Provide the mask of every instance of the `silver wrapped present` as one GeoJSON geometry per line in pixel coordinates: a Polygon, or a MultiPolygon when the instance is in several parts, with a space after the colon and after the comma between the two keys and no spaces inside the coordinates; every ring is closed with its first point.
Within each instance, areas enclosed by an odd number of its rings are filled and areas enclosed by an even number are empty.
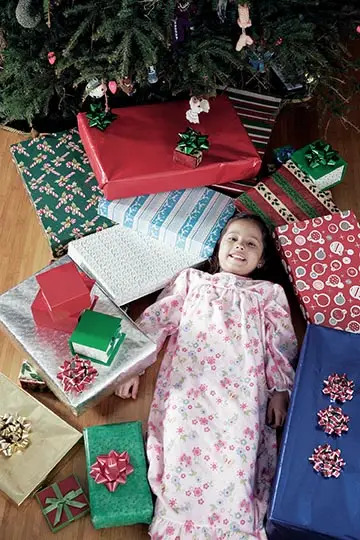
{"type": "MultiPolygon", "coordinates": [[[[107,396],[113,393],[116,386],[125,379],[142,371],[152,364],[156,356],[156,346],[134,323],[124,312],[113,304],[95,284],[93,292],[98,298],[93,310],[122,318],[122,330],[126,336],[116,356],[109,367],[95,364],[98,374],[92,382],[79,393],[72,391],[64,392],[63,383],[57,376],[63,363],[72,359],[68,342],[70,334],[60,331],[37,326],[34,321],[31,310],[31,305],[39,289],[34,275],[0,296],[0,321],[3,327],[28,356],[32,364],[38,371],[54,394],[78,416],[107,396]]],[[[42,270],[44,271],[56,265],[70,262],[69,256],[65,256],[42,270]]]]}

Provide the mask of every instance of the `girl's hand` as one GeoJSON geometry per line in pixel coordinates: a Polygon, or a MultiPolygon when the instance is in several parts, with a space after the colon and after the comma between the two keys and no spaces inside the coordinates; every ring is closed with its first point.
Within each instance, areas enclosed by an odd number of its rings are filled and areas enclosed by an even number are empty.
{"type": "Polygon", "coordinates": [[[289,396],[287,391],[281,392],[275,391],[269,401],[267,411],[267,422],[272,428],[276,428],[281,427],[284,423],[286,416],[289,400],[289,396]]]}
{"type": "Polygon", "coordinates": [[[136,399],[138,391],[140,378],[138,375],[127,380],[126,382],[119,385],[114,394],[124,399],[131,398],[136,399]]]}

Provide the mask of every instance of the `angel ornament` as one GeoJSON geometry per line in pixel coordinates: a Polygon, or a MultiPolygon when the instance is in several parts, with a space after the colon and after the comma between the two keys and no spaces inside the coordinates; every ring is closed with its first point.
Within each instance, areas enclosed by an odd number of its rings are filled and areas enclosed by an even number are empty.
{"type": "Polygon", "coordinates": [[[242,5],[238,5],[238,12],[239,16],[237,22],[237,23],[241,29],[241,34],[236,45],[236,51],[241,51],[245,46],[252,45],[253,41],[251,37],[246,34],[246,28],[252,27],[252,24],[249,15],[249,8],[247,4],[242,5]]]}
{"type": "Polygon", "coordinates": [[[202,98],[198,98],[194,96],[189,100],[190,108],[186,112],[186,119],[191,123],[200,124],[199,117],[199,113],[204,112],[209,113],[210,107],[208,100],[202,98]]]}

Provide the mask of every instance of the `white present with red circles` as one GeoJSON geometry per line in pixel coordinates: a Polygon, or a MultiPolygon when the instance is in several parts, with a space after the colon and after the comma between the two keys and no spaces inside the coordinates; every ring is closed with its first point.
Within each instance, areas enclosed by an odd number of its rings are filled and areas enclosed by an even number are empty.
{"type": "Polygon", "coordinates": [[[360,226],[354,213],[349,210],[334,214],[328,215],[277,227],[274,232],[277,248],[280,252],[283,263],[294,289],[300,301],[300,307],[304,316],[309,322],[360,334],[360,226]]]}

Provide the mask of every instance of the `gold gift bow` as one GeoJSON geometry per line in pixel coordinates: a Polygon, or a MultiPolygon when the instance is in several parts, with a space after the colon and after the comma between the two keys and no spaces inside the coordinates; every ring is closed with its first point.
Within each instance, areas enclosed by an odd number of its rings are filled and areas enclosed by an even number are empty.
{"type": "Polygon", "coordinates": [[[0,453],[7,457],[11,457],[16,452],[25,450],[30,443],[29,438],[29,434],[31,427],[31,423],[24,417],[20,416],[16,413],[13,415],[6,413],[0,416],[0,453]]]}

